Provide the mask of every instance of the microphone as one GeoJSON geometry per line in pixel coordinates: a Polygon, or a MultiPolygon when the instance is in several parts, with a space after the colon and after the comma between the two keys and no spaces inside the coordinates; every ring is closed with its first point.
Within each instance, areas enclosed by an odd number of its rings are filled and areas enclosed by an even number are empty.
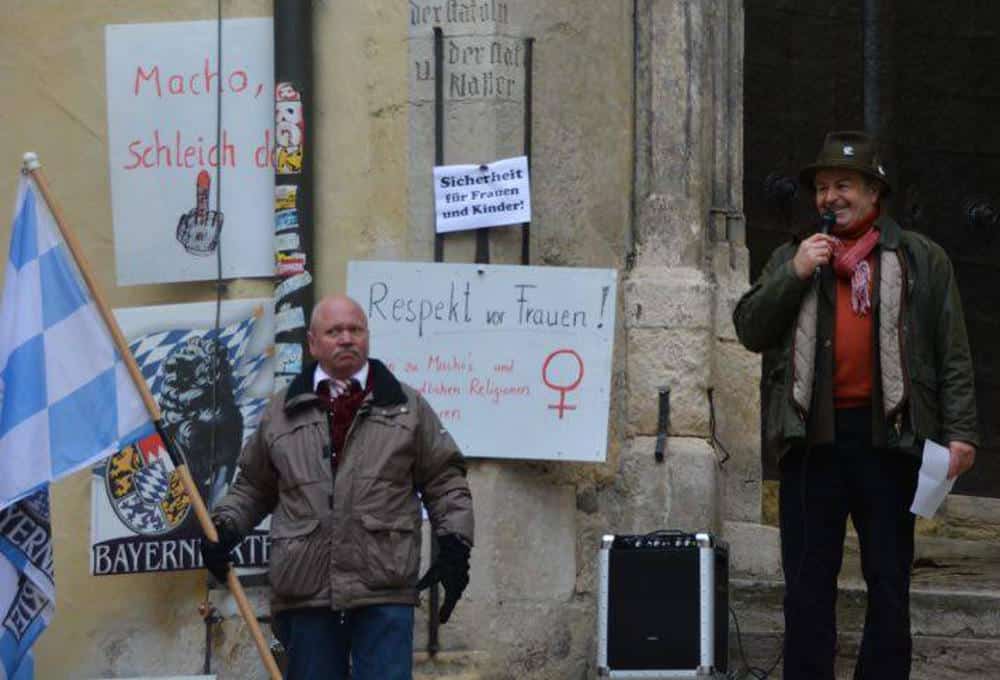
{"type": "MultiPolygon", "coordinates": [[[[828,210],[821,215],[820,232],[825,235],[829,235],[832,228],[836,222],[836,216],[834,212],[828,210]]],[[[817,266],[814,272],[814,279],[818,282],[821,272],[821,266],[817,266]]]]}
{"type": "Polygon", "coordinates": [[[834,212],[830,211],[826,211],[821,216],[821,233],[828,235],[833,227],[836,223],[836,216],[834,212]]]}

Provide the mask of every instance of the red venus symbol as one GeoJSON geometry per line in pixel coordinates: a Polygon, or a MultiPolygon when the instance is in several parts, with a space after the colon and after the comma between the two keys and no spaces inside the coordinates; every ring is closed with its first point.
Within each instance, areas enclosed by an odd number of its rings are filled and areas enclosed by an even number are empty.
{"type": "Polygon", "coordinates": [[[558,404],[554,404],[548,405],[548,408],[558,410],[560,419],[564,418],[564,411],[577,409],[575,405],[567,405],[565,401],[567,393],[576,389],[582,381],[584,374],[584,364],[582,359],[578,353],[571,349],[559,349],[549,354],[545,360],[542,367],[542,378],[544,383],[550,388],[560,393],[560,399],[558,404]],[[559,355],[569,355],[576,359],[578,366],[578,374],[574,381],[567,385],[557,385],[550,381],[548,375],[548,371],[551,361],[559,355]]]}

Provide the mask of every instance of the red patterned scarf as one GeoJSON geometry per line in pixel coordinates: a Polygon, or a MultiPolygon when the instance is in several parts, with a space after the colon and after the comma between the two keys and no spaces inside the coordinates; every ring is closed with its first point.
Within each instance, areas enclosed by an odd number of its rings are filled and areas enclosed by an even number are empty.
{"type": "Polygon", "coordinates": [[[872,227],[879,213],[876,209],[860,223],[848,231],[839,234],[833,257],[833,268],[838,277],[850,280],[852,294],[851,301],[852,309],[857,316],[864,316],[871,310],[871,297],[870,293],[872,273],[867,259],[879,241],[879,230],[872,227]],[[854,242],[849,247],[842,239],[854,242]]]}
{"type": "Polygon", "coordinates": [[[332,450],[332,464],[337,465],[337,455],[343,448],[349,428],[367,393],[367,389],[362,389],[358,381],[353,378],[349,380],[322,380],[319,384],[316,392],[329,414],[329,420],[332,450]]]}

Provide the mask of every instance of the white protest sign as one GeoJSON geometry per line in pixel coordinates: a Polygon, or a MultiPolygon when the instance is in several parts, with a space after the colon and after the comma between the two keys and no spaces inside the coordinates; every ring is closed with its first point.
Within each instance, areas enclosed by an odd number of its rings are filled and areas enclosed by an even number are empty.
{"type": "Polygon", "coordinates": [[[434,168],[434,180],[436,223],[436,232],[441,233],[469,229],[531,222],[530,183],[526,156],[495,161],[487,165],[460,165],[438,166],[434,168]]]}
{"type": "Polygon", "coordinates": [[[110,25],[105,29],[109,157],[117,278],[120,285],[214,279],[216,275],[216,253],[221,241],[223,278],[274,275],[274,179],[272,157],[275,102],[273,75],[273,32],[271,18],[224,20],[222,67],[220,73],[217,56],[217,25],[215,21],[110,25]],[[217,97],[221,88],[221,140],[216,142],[217,97]],[[216,203],[216,185],[220,162],[222,211],[216,203]]]}
{"type": "Polygon", "coordinates": [[[350,262],[348,269],[348,293],[364,307],[371,329],[371,355],[386,362],[398,378],[423,393],[468,457],[604,461],[606,452],[616,292],[616,271],[604,269],[387,262],[350,262]]]}

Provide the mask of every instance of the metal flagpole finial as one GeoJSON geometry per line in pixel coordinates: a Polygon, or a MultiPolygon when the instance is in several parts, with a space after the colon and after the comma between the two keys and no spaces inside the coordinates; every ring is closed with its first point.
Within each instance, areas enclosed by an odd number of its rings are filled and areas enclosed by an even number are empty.
{"type": "Polygon", "coordinates": [[[23,162],[22,171],[26,173],[36,170],[40,168],[40,164],[37,153],[33,152],[26,152],[23,156],[23,162]]]}

